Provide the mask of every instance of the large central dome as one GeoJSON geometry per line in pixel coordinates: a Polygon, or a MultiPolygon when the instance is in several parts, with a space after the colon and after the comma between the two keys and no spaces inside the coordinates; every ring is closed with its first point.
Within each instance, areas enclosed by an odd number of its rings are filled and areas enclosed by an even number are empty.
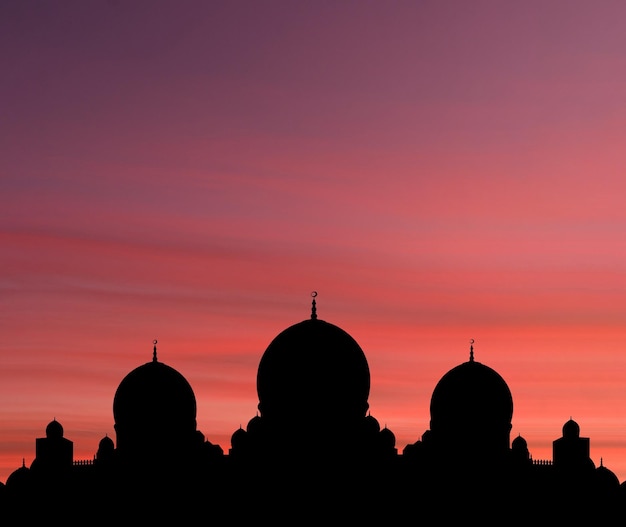
{"type": "Polygon", "coordinates": [[[261,415],[270,419],[277,418],[288,420],[296,419],[300,415],[309,417],[313,414],[323,418],[351,419],[366,416],[370,386],[370,372],[365,354],[357,342],[344,330],[333,324],[317,319],[314,309],[312,318],[290,326],[275,337],[262,356],[257,373],[257,390],[261,415]]]}

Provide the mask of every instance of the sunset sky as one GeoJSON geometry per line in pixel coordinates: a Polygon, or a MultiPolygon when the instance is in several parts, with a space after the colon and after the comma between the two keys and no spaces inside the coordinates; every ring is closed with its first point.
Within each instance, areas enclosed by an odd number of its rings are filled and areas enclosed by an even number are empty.
{"type": "Polygon", "coordinates": [[[625,1],[316,1],[6,0],[0,4],[0,457],[0,481],[35,456],[35,440],[53,418],[61,423],[78,459],[92,459],[103,436],[115,438],[112,403],[116,387],[128,372],[152,358],[152,339],[158,339],[158,358],[187,377],[197,397],[198,429],[228,452],[231,434],[257,414],[256,370],[265,348],[281,330],[310,316],[311,291],[317,290],[317,316],[348,331],[364,349],[371,371],[370,413],[395,433],[399,451],[429,429],[429,397],[442,374],[467,359],[472,338],[476,360],[497,370],[509,384],[514,402],[512,437],[522,434],[534,459],[552,459],[552,443],[571,416],[591,442],[591,458],[626,481],[626,7],[625,1]]]}

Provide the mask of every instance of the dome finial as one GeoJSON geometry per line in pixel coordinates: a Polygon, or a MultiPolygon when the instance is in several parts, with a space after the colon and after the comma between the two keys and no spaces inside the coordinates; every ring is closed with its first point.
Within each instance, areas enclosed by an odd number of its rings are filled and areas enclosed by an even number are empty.
{"type": "Polygon", "coordinates": [[[474,354],[473,347],[474,339],[470,339],[470,352],[469,361],[472,362],[474,361],[474,354]]]}
{"type": "Polygon", "coordinates": [[[157,362],[157,349],[156,345],[158,341],[156,340],[158,339],[154,339],[153,342],[154,346],[153,351],[153,362],[157,362]]]}
{"type": "Polygon", "coordinates": [[[311,319],[317,319],[316,306],[316,301],[315,299],[318,293],[316,292],[318,291],[314,291],[311,293],[312,301],[312,306],[311,315],[311,319]]]}

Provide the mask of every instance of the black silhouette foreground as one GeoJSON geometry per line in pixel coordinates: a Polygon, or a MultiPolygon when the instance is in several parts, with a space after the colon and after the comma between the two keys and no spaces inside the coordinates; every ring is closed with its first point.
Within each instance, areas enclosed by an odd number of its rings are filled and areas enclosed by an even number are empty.
{"type": "Polygon", "coordinates": [[[353,524],[394,523],[447,525],[458,522],[495,525],[608,523],[623,522],[626,509],[626,486],[604,465],[595,466],[589,455],[590,440],[580,436],[580,426],[570,418],[562,427],[562,436],[553,442],[553,460],[533,460],[521,435],[510,440],[514,401],[505,380],[494,370],[475,360],[472,345],[469,360],[449,370],[434,388],[430,406],[430,427],[420,439],[397,452],[395,434],[369,413],[370,374],[367,358],[357,342],[341,328],[317,318],[314,294],[311,317],[278,333],[262,355],[257,373],[258,413],[244,426],[234,431],[228,453],[206,439],[196,427],[196,399],[191,386],[179,372],[158,360],[155,340],[152,360],[131,371],[119,384],[113,402],[116,441],[104,436],[92,460],[74,460],[72,441],[64,437],[64,429],[56,419],[49,423],[44,437],[36,438],[36,455],[29,467],[23,462],[0,487],[0,508],[5,518],[21,518],[24,524],[54,520],[66,524],[203,524],[353,524]]]}

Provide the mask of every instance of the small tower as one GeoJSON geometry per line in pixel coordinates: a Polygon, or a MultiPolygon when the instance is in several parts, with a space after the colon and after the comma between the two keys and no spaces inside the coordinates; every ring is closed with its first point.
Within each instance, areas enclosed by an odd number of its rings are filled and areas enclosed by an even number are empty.
{"type": "Polygon", "coordinates": [[[564,469],[583,468],[589,467],[592,463],[590,456],[590,439],[585,437],[580,437],[580,428],[577,422],[570,418],[563,426],[562,431],[562,437],[553,441],[553,461],[555,467],[564,469]]]}
{"type": "Polygon", "coordinates": [[[34,465],[38,471],[45,471],[67,469],[73,464],[73,442],[63,437],[64,430],[61,424],[55,418],[46,426],[46,437],[36,438],[36,455],[34,465]]]}

